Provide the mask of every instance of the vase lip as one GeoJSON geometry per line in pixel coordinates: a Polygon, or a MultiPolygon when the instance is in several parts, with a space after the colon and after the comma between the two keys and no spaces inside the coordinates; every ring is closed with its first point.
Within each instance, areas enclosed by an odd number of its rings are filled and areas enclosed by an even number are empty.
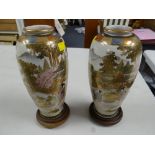
{"type": "Polygon", "coordinates": [[[39,35],[37,36],[43,35],[47,35],[51,34],[54,30],[54,27],[53,27],[49,25],[33,25],[25,27],[24,28],[22,32],[23,35],[39,35]]]}
{"type": "Polygon", "coordinates": [[[110,26],[106,26],[104,29],[104,33],[110,36],[116,36],[125,37],[133,35],[132,31],[134,30],[131,28],[131,27],[123,25],[112,25],[110,26]]]}

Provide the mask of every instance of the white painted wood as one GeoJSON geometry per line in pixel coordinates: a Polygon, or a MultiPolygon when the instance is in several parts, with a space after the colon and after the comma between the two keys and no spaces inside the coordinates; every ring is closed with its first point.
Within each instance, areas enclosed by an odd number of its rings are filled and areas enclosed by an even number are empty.
{"type": "Polygon", "coordinates": [[[103,27],[107,26],[108,19],[104,19],[103,22],[103,27]]]}
{"type": "Polygon", "coordinates": [[[123,25],[124,21],[124,19],[122,19],[121,18],[120,23],[119,25],[123,25]]]}
{"type": "Polygon", "coordinates": [[[125,25],[128,26],[129,24],[129,19],[126,19],[125,25]]]}
{"type": "Polygon", "coordinates": [[[63,28],[58,19],[53,20],[55,21],[55,27],[60,35],[63,36],[65,34],[65,30],[64,32],[63,28]]]}
{"type": "Polygon", "coordinates": [[[118,21],[120,20],[116,19],[115,20],[114,25],[118,25],[118,21]]]}
{"type": "Polygon", "coordinates": [[[107,25],[111,26],[113,22],[113,19],[110,19],[109,24],[107,25]]]}
{"type": "Polygon", "coordinates": [[[113,25],[114,22],[114,25],[124,25],[128,26],[129,25],[129,21],[131,20],[127,19],[121,19],[119,22],[119,19],[110,19],[109,23],[108,24],[108,19],[104,19],[103,22],[103,27],[105,27],[109,25],[113,25]],[[125,20],[125,25],[124,23],[125,20]]]}
{"type": "Polygon", "coordinates": [[[24,20],[22,19],[16,19],[17,28],[19,36],[21,36],[24,26],[24,20]]]}

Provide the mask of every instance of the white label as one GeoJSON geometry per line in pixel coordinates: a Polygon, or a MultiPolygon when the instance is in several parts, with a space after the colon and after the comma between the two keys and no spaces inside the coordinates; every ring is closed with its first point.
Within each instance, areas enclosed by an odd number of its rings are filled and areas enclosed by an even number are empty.
{"type": "Polygon", "coordinates": [[[55,19],[55,26],[58,32],[62,37],[65,33],[59,21],[57,20],[59,19],[55,19]]]}

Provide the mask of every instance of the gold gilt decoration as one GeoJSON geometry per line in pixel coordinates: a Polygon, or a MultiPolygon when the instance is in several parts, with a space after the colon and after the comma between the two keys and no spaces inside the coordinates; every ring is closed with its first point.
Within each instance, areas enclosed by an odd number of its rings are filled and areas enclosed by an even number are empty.
{"type": "Polygon", "coordinates": [[[69,114],[69,107],[64,103],[66,91],[67,81],[68,70],[67,53],[65,44],[62,38],[57,35],[52,27],[47,25],[36,25],[32,26],[24,27],[23,33],[17,42],[17,58],[25,85],[30,95],[37,106],[38,110],[36,115],[39,122],[45,127],[52,128],[62,124],[67,118],[69,114]]]}
{"type": "MultiPolygon", "coordinates": [[[[123,37],[123,31],[118,34],[108,34],[108,32],[104,35],[98,35],[94,38],[96,42],[92,42],[90,49],[89,62],[89,76],[92,95],[94,102],[95,108],[98,113],[105,115],[111,116],[117,111],[126,95],[128,91],[132,85],[135,79],[139,67],[142,49],[141,43],[137,37],[133,35],[131,31],[126,31],[123,37]]],[[[113,27],[116,29],[119,27],[113,27]]],[[[121,27],[118,28],[121,30],[121,27]]],[[[110,27],[109,29],[113,28],[110,27]]]]}

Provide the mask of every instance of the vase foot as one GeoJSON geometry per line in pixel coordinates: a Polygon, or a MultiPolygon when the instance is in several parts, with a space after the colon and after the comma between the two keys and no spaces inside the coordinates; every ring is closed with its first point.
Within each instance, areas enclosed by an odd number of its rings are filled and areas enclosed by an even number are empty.
{"type": "Polygon", "coordinates": [[[43,126],[47,128],[54,128],[61,125],[62,124],[66,121],[69,115],[70,111],[70,110],[67,104],[65,103],[64,102],[64,107],[62,112],[58,115],[53,117],[49,117],[43,116],[40,112],[40,110],[37,111],[36,116],[38,122],[43,126]]]}
{"type": "Polygon", "coordinates": [[[119,108],[116,114],[115,114],[111,117],[104,117],[104,115],[100,115],[96,110],[94,104],[95,103],[91,103],[91,104],[89,108],[89,112],[92,119],[96,122],[104,126],[110,126],[118,123],[121,119],[123,115],[123,112],[121,107],[119,108]]]}

